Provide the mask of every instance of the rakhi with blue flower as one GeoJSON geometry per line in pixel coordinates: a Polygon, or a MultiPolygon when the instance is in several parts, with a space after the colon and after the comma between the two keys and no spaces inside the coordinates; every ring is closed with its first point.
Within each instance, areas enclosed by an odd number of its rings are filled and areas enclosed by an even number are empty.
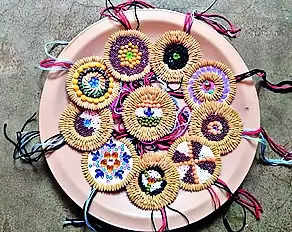
{"type": "MultiPolygon", "coordinates": [[[[239,75],[234,75],[232,69],[220,61],[203,59],[203,52],[195,35],[190,33],[194,18],[204,21],[224,36],[235,37],[238,30],[223,16],[207,14],[208,9],[200,13],[186,14],[183,30],[170,30],[152,43],[151,38],[139,30],[140,23],[137,14],[137,8],[154,8],[149,3],[133,0],[114,6],[110,1],[106,1],[107,7],[102,11],[102,15],[118,22],[126,28],[110,35],[104,46],[104,57],[91,56],[82,58],[74,62],[69,60],[56,58],[48,53],[47,43],[45,50],[49,58],[40,62],[40,69],[52,71],[66,71],[66,90],[69,103],[60,116],[58,134],[41,143],[37,142],[28,150],[28,144],[39,137],[39,131],[24,132],[26,125],[32,121],[34,116],[29,119],[17,134],[17,143],[7,136],[5,123],[4,132],[6,137],[15,147],[13,158],[29,163],[39,160],[42,156],[67,144],[81,153],[81,170],[91,189],[90,194],[84,205],[82,219],[67,219],[63,225],[86,226],[92,231],[96,231],[89,221],[87,215],[91,202],[97,192],[114,192],[126,190],[129,201],[142,210],[150,210],[153,228],[157,232],[153,217],[153,211],[161,211],[162,223],[158,232],[168,231],[167,208],[180,214],[189,223],[188,217],[170,206],[174,202],[181,191],[197,192],[207,190],[216,210],[221,204],[214,187],[218,187],[226,192],[228,199],[239,204],[244,211],[243,224],[239,231],[244,229],[246,222],[246,209],[253,213],[258,220],[263,210],[259,202],[245,190],[240,188],[233,193],[220,177],[222,169],[227,168],[222,164],[221,157],[235,150],[243,139],[254,139],[261,143],[260,158],[264,163],[274,165],[292,165],[292,153],[272,140],[263,128],[252,130],[245,128],[238,112],[233,109],[231,105],[236,93],[236,83],[256,74],[262,78],[264,87],[275,92],[283,93],[292,91],[292,82],[287,80],[274,85],[266,80],[266,74],[263,70],[255,69],[239,75]],[[137,26],[134,30],[124,12],[134,6],[137,26]],[[282,156],[282,160],[272,160],[264,156],[268,144],[273,151],[282,156]],[[229,29],[217,22],[216,18],[223,18],[229,25],[229,29]]],[[[224,225],[228,231],[234,231],[224,215],[224,225]]],[[[56,41],[56,45],[66,45],[66,41],[56,41]]]]}

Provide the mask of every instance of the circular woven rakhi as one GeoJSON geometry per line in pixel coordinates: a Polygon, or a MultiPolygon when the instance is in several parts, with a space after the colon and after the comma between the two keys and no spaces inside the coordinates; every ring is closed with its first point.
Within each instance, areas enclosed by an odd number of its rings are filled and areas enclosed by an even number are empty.
{"type": "Polygon", "coordinates": [[[151,46],[150,40],[146,35],[139,31],[135,30],[121,30],[111,35],[105,45],[104,52],[104,56],[105,62],[107,66],[113,75],[118,79],[125,81],[131,81],[143,78],[150,70],[149,55],[149,50],[151,46]]]}
{"type": "Polygon", "coordinates": [[[228,105],[224,103],[212,102],[207,102],[202,104],[193,111],[191,117],[190,128],[189,132],[191,136],[192,135],[198,136],[202,138],[207,141],[210,146],[213,145],[218,148],[221,155],[227,154],[233,150],[238,146],[241,141],[241,136],[243,129],[243,125],[239,114],[228,105]]]}
{"type": "Polygon", "coordinates": [[[112,76],[109,72],[107,68],[102,59],[98,57],[92,56],[93,57],[88,57],[78,60],[70,69],[67,75],[66,82],[66,88],[70,99],[77,105],[86,109],[96,110],[101,109],[109,105],[119,93],[120,85],[112,76]]]}
{"type": "Polygon", "coordinates": [[[161,89],[156,87],[151,87],[141,87],[136,90],[129,95],[124,102],[122,116],[124,124],[128,132],[135,137],[143,141],[152,141],[162,137],[170,133],[175,123],[176,115],[175,109],[175,104],[167,93],[161,89]]]}
{"type": "Polygon", "coordinates": [[[110,140],[97,150],[93,151],[89,153],[85,153],[82,157],[81,165],[83,174],[90,185],[100,191],[117,191],[126,185],[133,178],[134,174],[138,171],[138,167],[139,157],[138,157],[133,144],[128,140],[124,138],[118,140],[111,138],[110,140]]]}
{"type": "Polygon", "coordinates": [[[172,203],[176,199],[179,189],[179,175],[174,165],[165,153],[155,152],[157,153],[147,153],[143,155],[139,164],[139,171],[135,175],[133,179],[127,186],[127,193],[130,201],[138,207],[147,210],[158,210],[172,203]]]}
{"type": "Polygon", "coordinates": [[[112,131],[114,126],[111,112],[107,108],[99,111],[85,110],[79,110],[76,106],[69,104],[65,110],[62,114],[59,121],[59,132],[63,135],[65,140],[69,145],[78,150],[85,151],[89,151],[94,150],[98,148],[104,144],[111,136],[112,131]]]}
{"type": "Polygon", "coordinates": [[[201,53],[199,44],[193,36],[182,31],[168,31],[161,36],[160,39],[156,41],[151,50],[150,61],[151,67],[157,75],[159,75],[161,79],[167,82],[180,82],[183,77],[187,77],[191,76],[194,70],[195,63],[198,63],[201,58],[201,53]]]}
{"type": "Polygon", "coordinates": [[[180,175],[181,187],[182,189],[192,191],[199,191],[207,188],[211,186],[218,178],[220,174],[221,168],[221,160],[218,148],[215,146],[210,146],[207,141],[199,137],[189,136],[183,136],[176,140],[172,145],[169,150],[168,155],[174,163],[180,175]]]}
{"type": "Polygon", "coordinates": [[[204,60],[195,66],[195,70],[192,76],[183,78],[183,83],[182,85],[185,99],[189,106],[194,109],[200,104],[207,101],[213,101],[224,102],[230,104],[235,96],[236,90],[236,81],[234,77],[233,72],[224,64],[216,61],[212,61],[204,60]]]}

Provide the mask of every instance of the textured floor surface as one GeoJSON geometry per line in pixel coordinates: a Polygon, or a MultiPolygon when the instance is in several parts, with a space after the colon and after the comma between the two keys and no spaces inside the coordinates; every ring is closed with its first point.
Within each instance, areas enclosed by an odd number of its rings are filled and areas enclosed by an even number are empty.
{"type": "MultiPolygon", "coordinates": [[[[34,67],[44,56],[42,48],[43,42],[58,39],[70,40],[81,30],[98,20],[100,8],[104,5],[104,1],[72,0],[0,0],[0,77],[1,101],[0,125],[8,121],[10,134],[20,128],[24,119],[33,112],[37,111],[44,78],[40,70],[34,67]]],[[[18,161],[14,163],[11,156],[12,147],[2,136],[0,143],[0,231],[11,232],[22,231],[27,232],[31,231],[38,232],[45,231],[49,232],[63,231],[62,222],[65,216],[73,216],[77,214],[78,209],[59,187],[51,175],[44,160],[35,168],[22,164],[18,161]]],[[[292,0],[286,0],[220,0],[211,11],[225,15],[243,29],[240,37],[230,41],[239,52],[250,69],[255,67],[265,69],[269,74],[268,78],[272,81],[277,82],[292,77],[292,0]]],[[[261,165],[256,159],[242,186],[254,193],[262,203],[264,208],[264,213],[260,222],[248,215],[248,225],[244,231],[273,232],[292,231],[292,174],[291,169],[283,167],[269,167],[261,165]]],[[[290,142],[288,145],[292,150],[292,94],[274,94],[263,89],[259,94],[261,109],[261,123],[277,141],[283,144],[290,142]]],[[[148,0],[158,7],[184,12],[204,9],[212,1],[184,0],[148,0]]],[[[199,224],[195,225],[191,231],[213,232],[224,231],[220,213],[214,217],[210,217],[199,224]]],[[[65,228],[64,231],[82,231],[77,228],[65,228]]],[[[119,231],[116,229],[106,229],[106,231],[119,231]]]]}

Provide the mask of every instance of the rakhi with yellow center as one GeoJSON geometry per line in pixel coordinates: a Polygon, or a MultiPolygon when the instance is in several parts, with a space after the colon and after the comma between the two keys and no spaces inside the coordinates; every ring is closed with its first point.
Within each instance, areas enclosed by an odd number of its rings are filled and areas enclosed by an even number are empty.
{"type": "Polygon", "coordinates": [[[88,57],[78,60],[70,69],[67,75],[66,82],[66,88],[69,98],[77,105],[86,109],[96,110],[104,108],[110,104],[118,94],[120,89],[120,85],[113,77],[108,70],[102,58],[91,56],[93,57],[88,57]]]}
{"type": "Polygon", "coordinates": [[[121,46],[118,52],[119,53],[118,58],[120,58],[121,66],[126,66],[133,69],[135,66],[140,64],[141,62],[141,60],[142,52],[139,52],[138,47],[138,45],[135,45],[131,42],[130,41],[127,45],[121,46]]]}

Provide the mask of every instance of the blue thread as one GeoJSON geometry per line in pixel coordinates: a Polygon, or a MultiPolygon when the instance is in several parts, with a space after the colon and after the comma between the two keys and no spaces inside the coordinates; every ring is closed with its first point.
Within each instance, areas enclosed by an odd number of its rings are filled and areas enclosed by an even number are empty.
{"type": "Polygon", "coordinates": [[[85,127],[89,128],[90,126],[91,128],[91,119],[84,119],[83,123],[85,127]]]}
{"type": "Polygon", "coordinates": [[[104,173],[101,169],[97,169],[95,170],[96,174],[95,177],[96,179],[100,177],[103,179],[104,177],[104,173]]]}
{"type": "Polygon", "coordinates": [[[259,157],[262,162],[268,165],[274,166],[278,166],[282,165],[287,166],[292,166],[292,160],[288,161],[284,160],[283,158],[281,159],[271,159],[266,157],[265,154],[265,153],[267,146],[268,143],[267,142],[263,136],[264,135],[260,134],[261,139],[265,142],[261,143],[259,157]]]}
{"type": "MultiPolygon", "coordinates": [[[[267,165],[274,166],[278,166],[282,165],[287,166],[292,166],[292,160],[288,161],[284,160],[283,158],[281,159],[273,159],[266,157],[265,153],[268,145],[268,143],[265,138],[264,138],[262,134],[260,134],[260,138],[254,138],[246,135],[242,136],[243,138],[255,141],[259,143],[260,145],[259,159],[265,164],[267,165]]],[[[244,131],[248,131],[250,130],[246,130],[244,131]]]]}
{"type": "Polygon", "coordinates": [[[149,117],[153,116],[154,112],[153,111],[149,106],[147,109],[148,110],[144,110],[144,114],[148,117],[149,117]]]}
{"type": "Polygon", "coordinates": [[[90,194],[84,205],[84,218],[86,225],[90,231],[97,232],[94,227],[93,228],[89,222],[88,217],[88,212],[93,199],[97,192],[97,190],[92,187],[90,193],[90,194]]]}
{"type": "Polygon", "coordinates": [[[99,79],[96,77],[92,77],[89,82],[88,82],[91,87],[93,88],[97,88],[99,85],[99,79]]]}

